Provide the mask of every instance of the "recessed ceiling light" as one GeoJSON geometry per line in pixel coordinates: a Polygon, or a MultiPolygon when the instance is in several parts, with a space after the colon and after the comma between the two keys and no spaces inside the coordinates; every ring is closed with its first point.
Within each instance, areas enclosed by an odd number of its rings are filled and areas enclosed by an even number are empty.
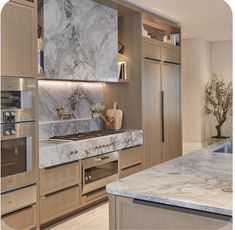
{"type": "Polygon", "coordinates": [[[185,33],[184,31],[183,35],[187,35],[186,31],[185,33]]]}

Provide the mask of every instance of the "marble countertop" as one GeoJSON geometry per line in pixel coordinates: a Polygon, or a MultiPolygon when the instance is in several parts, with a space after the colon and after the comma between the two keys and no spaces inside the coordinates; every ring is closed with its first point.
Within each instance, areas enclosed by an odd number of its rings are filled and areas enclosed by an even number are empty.
{"type": "Polygon", "coordinates": [[[67,141],[47,140],[43,140],[39,142],[39,167],[40,169],[78,160],[94,156],[127,148],[134,146],[141,145],[143,144],[143,135],[142,130],[126,130],[120,133],[103,136],[92,138],[75,141],[67,141]],[[97,146],[103,146],[98,148],[97,146]]]}
{"type": "Polygon", "coordinates": [[[232,139],[220,142],[206,147],[199,150],[177,158],[156,166],[150,168],[138,173],[112,183],[106,186],[107,192],[111,194],[150,201],[159,203],[203,211],[232,216],[232,153],[215,153],[212,151],[219,149],[232,139]]]}

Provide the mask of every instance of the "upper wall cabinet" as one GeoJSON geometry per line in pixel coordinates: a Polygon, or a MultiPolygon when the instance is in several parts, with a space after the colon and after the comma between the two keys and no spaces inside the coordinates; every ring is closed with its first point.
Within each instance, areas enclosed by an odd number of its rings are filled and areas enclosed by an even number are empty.
{"type": "Polygon", "coordinates": [[[6,76],[35,77],[36,53],[36,40],[35,36],[36,28],[34,8],[23,5],[18,3],[8,2],[2,10],[1,17],[1,75],[6,76]]]}
{"type": "Polygon", "coordinates": [[[45,0],[43,8],[44,12],[44,70],[46,78],[53,79],[75,80],[88,81],[117,81],[118,69],[117,61],[118,47],[118,15],[117,10],[111,8],[90,0],[63,0],[59,1],[51,0],[45,0]]]}

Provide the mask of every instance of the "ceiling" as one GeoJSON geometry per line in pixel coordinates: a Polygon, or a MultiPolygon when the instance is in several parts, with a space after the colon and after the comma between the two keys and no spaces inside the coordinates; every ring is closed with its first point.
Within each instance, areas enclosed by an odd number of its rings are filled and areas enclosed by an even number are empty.
{"type": "Polygon", "coordinates": [[[230,8],[224,0],[123,0],[124,2],[128,2],[136,6],[138,6],[152,12],[171,20],[175,21],[182,26],[182,38],[202,38],[211,41],[232,40],[232,13],[230,8]]]}

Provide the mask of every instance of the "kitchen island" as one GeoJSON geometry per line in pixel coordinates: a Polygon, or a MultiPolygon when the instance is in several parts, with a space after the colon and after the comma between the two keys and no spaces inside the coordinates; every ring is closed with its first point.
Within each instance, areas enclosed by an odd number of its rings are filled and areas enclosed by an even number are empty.
{"type": "Polygon", "coordinates": [[[110,198],[110,228],[113,229],[178,229],[232,229],[232,153],[223,153],[215,150],[225,149],[224,146],[228,145],[230,140],[211,145],[202,149],[166,162],[120,180],[109,184],[106,188],[110,198]]]}

